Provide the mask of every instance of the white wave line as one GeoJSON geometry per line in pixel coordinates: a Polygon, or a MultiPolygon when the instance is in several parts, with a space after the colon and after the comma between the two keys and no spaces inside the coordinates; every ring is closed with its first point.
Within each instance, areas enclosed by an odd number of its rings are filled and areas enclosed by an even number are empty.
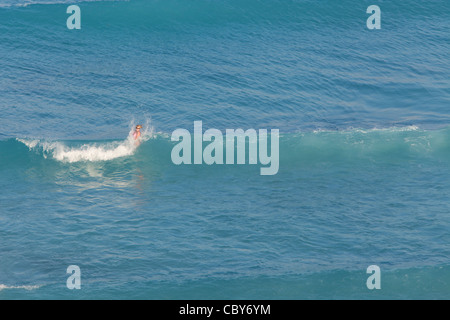
{"type": "Polygon", "coordinates": [[[51,1],[41,1],[37,0],[39,1],[33,1],[18,3],[4,3],[0,4],[0,8],[21,7],[27,7],[31,5],[52,5],[67,4],[67,5],[79,3],[90,2],[128,2],[131,0],[69,0],[63,1],[65,0],[51,1]]]}
{"type": "Polygon", "coordinates": [[[9,286],[2,284],[0,284],[0,291],[6,289],[24,289],[29,291],[40,288],[42,286],[40,285],[31,285],[13,286],[9,286]]]}

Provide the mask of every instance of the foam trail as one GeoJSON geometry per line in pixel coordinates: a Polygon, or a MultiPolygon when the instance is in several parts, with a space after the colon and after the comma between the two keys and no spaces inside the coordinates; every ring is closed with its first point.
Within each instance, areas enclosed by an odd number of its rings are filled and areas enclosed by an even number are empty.
{"type": "Polygon", "coordinates": [[[6,289],[19,289],[32,290],[40,288],[42,286],[36,285],[32,285],[14,286],[9,286],[2,284],[0,284],[0,291],[6,289]]]}
{"type": "Polygon", "coordinates": [[[27,7],[31,5],[47,5],[68,4],[66,5],[77,4],[87,2],[112,2],[123,1],[127,2],[130,0],[50,0],[46,1],[38,0],[35,1],[31,0],[15,1],[17,0],[11,0],[7,1],[3,2],[5,3],[0,3],[0,8],[19,7],[27,7]]]}
{"type": "Polygon", "coordinates": [[[53,150],[53,158],[59,161],[73,163],[73,162],[88,161],[106,161],[118,158],[133,155],[138,146],[133,141],[128,138],[128,139],[118,144],[115,142],[108,143],[100,146],[87,144],[80,147],[69,148],[61,143],[52,143],[47,147],[44,150],[48,152],[53,150]]]}
{"type": "Polygon", "coordinates": [[[147,120],[141,135],[140,141],[135,141],[133,137],[134,128],[133,124],[127,138],[123,141],[117,141],[102,143],[91,143],[83,144],[82,146],[70,147],[61,142],[52,142],[36,140],[16,139],[18,141],[26,145],[31,150],[37,148],[42,148],[43,155],[46,159],[49,155],[54,159],[58,161],[70,163],[85,161],[89,161],[93,162],[98,161],[106,161],[133,155],[141,143],[150,139],[153,135],[153,129],[149,123],[147,120]]]}

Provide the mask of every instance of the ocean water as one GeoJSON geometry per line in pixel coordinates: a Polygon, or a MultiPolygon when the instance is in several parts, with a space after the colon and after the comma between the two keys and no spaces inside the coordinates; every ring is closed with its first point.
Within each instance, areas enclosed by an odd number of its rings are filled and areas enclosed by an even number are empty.
{"type": "Polygon", "coordinates": [[[115,1],[1,0],[0,5],[0,299],[450,299],[450,1],[424,1],[200,0],[146,0],[115,1]],[[193,132],[194,121],[203,121],[203,129],[279,129],[279,170],[276,175],[260,176],[260,165],[173,165],[171,133],[179,127],[193,132]],[[81,10],[81,30],[69,30],[66,26],[68,4],[77,4],[81,10]],[[381,7],[381,30],[368,30],[366,8],[374,3],[381,7]],[[66,285],[69,265],[78,265],[81,271],[81,290],[69,290],[66,285]],[[369,290],[366,285],[369,265],[380,266],[381,289],[369,290]],[[143,139],[138,146],[128,137],[138,122],[144,125],[143,139]]]}

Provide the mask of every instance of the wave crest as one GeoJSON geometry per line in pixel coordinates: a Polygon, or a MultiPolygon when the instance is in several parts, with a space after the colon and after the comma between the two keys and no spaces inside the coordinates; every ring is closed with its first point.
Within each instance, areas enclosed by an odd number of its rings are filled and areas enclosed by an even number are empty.
{"type": "Polygon", "coordinates": [[[56,142],[24,139],[15,139],[18,141],[26,145],[31,150],[39,148],[42,149],[43,155],[45,158],[50,157],[58,161],[70,163],[85,161],[89,161],[93,162],[98,161],[107,161],[119,158],[133,155],[141,143],[150,139],[153,134],[153,130],[151,127],[147,127],[147,129],[142,132],[142,135],[139,141],[135,141],[133,137],[133,129],[131,129],[127,138],[123,141],[116,141],[97,143],[86,143],[76,146],[67,146],[64,142],[54,141],[56,142]]]}
{"type": "Polygon", "coordinates": [[[37,289],[41,287],[40,285],[31,285],[13,286],[9,286],[2,284],[0,284],[0,291],[6,289],[19,289],[32,290],[37,289]]]}

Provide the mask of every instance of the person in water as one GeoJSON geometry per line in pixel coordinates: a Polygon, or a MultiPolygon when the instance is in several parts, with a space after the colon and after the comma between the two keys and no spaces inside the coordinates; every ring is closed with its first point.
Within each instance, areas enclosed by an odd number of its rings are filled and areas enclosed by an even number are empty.
{"type": "Polygon", "coordinates": [[[141,131],[142,125],[137,125],[134,133],[133,134],[134,140],[138,140],[140,138],[141,134],[140,129],[141,131]]]}

